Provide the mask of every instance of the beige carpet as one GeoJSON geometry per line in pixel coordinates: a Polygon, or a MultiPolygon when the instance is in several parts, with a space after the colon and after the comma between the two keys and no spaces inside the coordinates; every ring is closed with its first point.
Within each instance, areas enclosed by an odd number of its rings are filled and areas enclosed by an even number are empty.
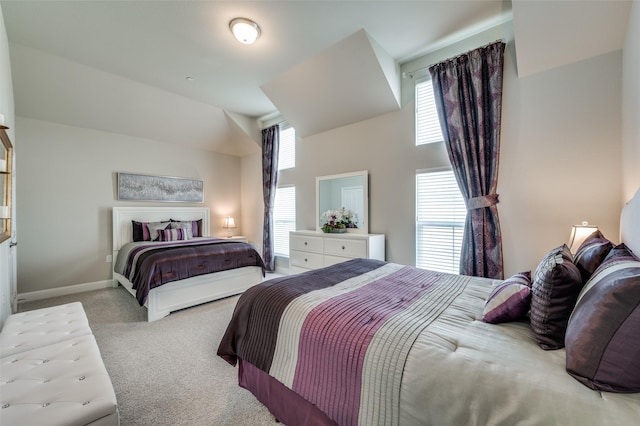
{"type": "Polygon", "coordinates": [[[77,301],[83,304],[116,393],[122,425],[275,425],[274,417],[250,393],[237,385],[237,370],[215,355],[218,344],[229,320],[238,296],[183,310],[151,323],[146,322],[146,312],[124,288],[118,287],[36,301],[20,303],[19,310],[25,311],[77,301]]]}

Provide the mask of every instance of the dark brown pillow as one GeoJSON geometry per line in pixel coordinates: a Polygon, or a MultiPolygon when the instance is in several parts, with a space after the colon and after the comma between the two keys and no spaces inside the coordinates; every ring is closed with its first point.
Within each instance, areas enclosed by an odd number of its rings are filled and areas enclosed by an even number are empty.
{"type": "Polygon", "coordinates": [[[572,262],[572,256],[568,247],[564,245],[551,250],[541,261],[535,272],[532,285],[532,293],[530,317],[532,330],[540,347],[546,350],[557,349],[564,347],[565,334],[568,321],[582,286],[581,276],[579,270],[572,262]]]}
{"type": "Polygon", "coordinates": [[[634,258],[627,248],[619,246],[613,249],[595,272],[581,293],[567,327],[566,338],[566,367],[568,372],[580,382],[591,388],[611,392],[620,392],[625,393],[640,392],[640,261],[634,258]]]}
{"type": "Polygon", "coordinates": [[[576,252],[574,258],[574,262],[581,274],[583,284],[587,282],[591,275],[602,262],[613,246],[611,242],[603,236],[603,234],[598,230],[596,230],[584,240],[576,252]]]}

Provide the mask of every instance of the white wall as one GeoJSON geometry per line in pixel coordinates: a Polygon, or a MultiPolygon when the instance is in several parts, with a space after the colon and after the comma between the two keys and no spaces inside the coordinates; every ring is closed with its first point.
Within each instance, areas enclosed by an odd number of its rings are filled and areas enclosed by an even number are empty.
{"type": "Polygon", "coordinates": [[[240,158],[149,140],[18,117],[16,125],[21,144],[17,159],[20,175],[17,187],[17,214],[21,224],[20,242],[18,248],[18,292],[22,293],[77,284],[97,282],[110,279],[112,265],[106,262],[106,256],[112,252],[111,207],[130,205],[157,205],[160,203],[117,201],[116,172],[123,172],[204,179],[205,205],[211,208],[211,232],[215,235],[225,235],[222,227],[224,217],[231,215],[237,219],[238,233],[242,232],[242,220],[240,216],[240,158]]]}
{"type": "MultiPolygon", "coordinates": [[[[14,99],[8,42],[1,6],[0,7],[0,114],[4,114],[5,125],[9,127],[8,134],[11,139],[15,150],[16,145],[14,125],[15,120],[14,107],[14,99]]],[[[0,329],[2,326],[7,316],[11,314],[12,282],[14,274],[14,264],[10,255],[10,250],[16,251],[8,246],[11,240],[7,240],[0,244],[0,329]]],[[[12,232],[15,238],[17,223],[15,219],[15,214],[11,214],[14,219],[12,222],[12,232]]],[[[15,213],[15,202],[12,207],[15,213]]],[[[15,201],[15,190],[13,197],[15,201]]]]}
{"type": "Polygon", "coordinates": [[[243,225],[242,231],[244,235],[248,237],[250,242],[255,245],[259,252],[262,253],[263,233],[263,222],[264,208],[262,186],[262,158],[261,153],[243,156],[241,162],[241,217],[243,225]]]}
{"type": "Polygon", "coordinates": [[[623,185],[622,202],[627,202],[640,187],[640,77],[640,30],[640,0],[634,0],[629,19],[626,41],[623,51],[623,106],[622,110],[623,118],[623,185]]]}
{"type": "MultiPolygon", "coordinates": [[[[500,202],[498,206],[502,227],[506,275],[534,268],[547,251],[567,241],[571,225],[584,220],[597,224],[610,239],[617,239],[621,175],[621,52],[616,52],[521,79],[517,78],[513,49],[510,44],[505,55],[505,65],[499,186],[500,202]]],[[[415,170],[449,164],[442,145],[414,147],[414,103],[410,100],[400,111],[305,138],[297,146],[296,168],[281,173],[280,184],[295,184],[297,193],[297,229],[313,229],[315,216],[315,176],[365,169],[369,169],[370,233],[386,233],[387,260],[410,265],[415,264],[415,170]]]]}
{"type": "Polygon", "coordinates": [[[571,225],[587,221],[598,226],[609,239],[618,241],[621,180],[621,52],[617,51],[519,79],[514,76],[513,53],[507,56],[507,68],[509,72],[505,76],[501,158],[498,190],[501,202],[499,208],[502,224],[505,259],[508,273],[530,269],[551,248],[567,241],[571,225]]]}

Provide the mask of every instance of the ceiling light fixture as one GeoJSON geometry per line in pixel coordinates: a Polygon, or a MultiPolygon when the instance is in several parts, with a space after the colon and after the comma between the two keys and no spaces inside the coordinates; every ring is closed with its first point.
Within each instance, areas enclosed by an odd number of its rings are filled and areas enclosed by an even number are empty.
{"type": "Polygon", "coordinates": [[[244,44],[250,44],[254,43],[259,36],[261,32],[260,28],[257,23],[253,21],[246,18],[233,18],[229,23],[229,27],[231,31],[234,35],[236,39],[240,42],[244,44]]]}

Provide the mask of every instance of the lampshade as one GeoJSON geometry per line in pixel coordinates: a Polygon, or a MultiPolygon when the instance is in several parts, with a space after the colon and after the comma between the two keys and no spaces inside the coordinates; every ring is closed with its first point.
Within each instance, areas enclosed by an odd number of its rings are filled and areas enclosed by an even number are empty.
{"type": "Polygon", "coordinates": [[[229,24],[230,29],[238,41],[244,44],[251,44],[255,42],[260,35],[261,31],[259,26],[253,21],[246,18],[236,18],[231,20],[229,24]]]}
{"type": "Polygon", "coordinates": [[[595,225],[589,225],[587,221],[583,221],[581,225],[573,225],[572,228],[569,240],[568,245],[572,253],[576,253],[575,252],[586,238],[599,228],[595,225]]]}
{"type": "Polygon", "coordinates": [[[225,219],[223,227],[225,229],[229,229],[236,228],[235,222],[233,217],[229,216],[225,218],[225,219]]]}
{"type": "Polygon", "coordinates": [[[6,219],[10,218],[10,214],[9,207],[7,206],[0,206],[0,219],[6,219]]]}

